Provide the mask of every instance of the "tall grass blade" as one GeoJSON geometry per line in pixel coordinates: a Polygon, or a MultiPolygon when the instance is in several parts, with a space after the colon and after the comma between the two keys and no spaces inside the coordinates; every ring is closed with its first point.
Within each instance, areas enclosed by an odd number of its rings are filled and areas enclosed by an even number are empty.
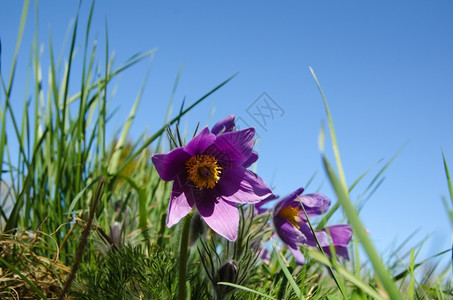
{"type": "MultiPolygon", "coordinates": [[[[379,300],[385,300],[382,296],[368,284],[362,280],[358,277],[353,275],[347,270],[343,267],[339,266],[336,269],[338,273],[342,276],[347,280],[359,288],[374,299],[379,300]]],[[[328,257],[321,253],[311,250],[310,249],[307,253],[310,257],[327,266],[332,268],[332,262],[328,258],[328,257]]]]}
{"type": "Polygon", "coordinates": [[[386,269],[372,243],[359,218],[357,213],[349,199],[347,191],[336,174],[326,157],[322,154],[323,163],[331,183],[334,189],[340,203],[355,233],[368,256],[372,264],[377,275],[391,299],[402,299],[401,295],[396,287],[391,275],[386,269]]]}
{"type": "Polygon", "coordinates": [[[125,123],[119,139],[116,144],[108,169],[109,174],[115,174],[117,171],[122,151],[129,133],[129,131],[136,114],[138,106],[142,97],[150,71],[149,67],[146,74],[141,88],[137,96],[133,106],[125,123]]]}
{"type": "MultiPolygon", "coordinates": [[[[302,201],[302,199],[298,198],[299,201],[304,213],[306,219],[312,233],[314,237],[319,250],[323,255],[326,255],[319,241],[316,233],[306,212],[305,207],[302,201]]],[[[341,278],[337,277],[331,266],[328,266],[329,271],[342,295],[344,299],[347,299],[344,283],[341,278]]],[[[337,264],[333,263],[334,267],[337,268],[337,264]]],[[[335,255],[335,251],[331,251],[332,254],[335,255]]],[[[333,261],[335,262],[336,258],[334,256],[333,261]]]]}
{"type": "Polygon", "coordinates": [[[278,252],[273,241],[271,238],[271,243],[279,264],[285,276],[292,288],[294,292],[299,299],[301,299],[305,300],[305,298],[302,293],[298,285],[292,276],[290,272],[282,258],[280,252],[278,252]]]}
{"type": "MultiPolygon", "coordinates": [[[[391,164],[397,157],[402,151],[406,146],[407,144],[406,142],[390,159],[379,171],[369,184],[365,189],[359,198],[362,198],[376,183],[382,176],[384,172],[391,164]]],[[[379,185],[378,183],[377,187],[379,185]]]]}
{"type": "Polygon", "coordinates": [[[326,172],[331,183],[338,198],[338,201],[343,208],[345,214],[352,227],[355,234],[359,239],[372,264],[377,275],[391,299],[397,300],[402,298],[391,276],[385,267],[373,245],[358,216],[358,214],[351,202],[349,198],[349,194],[341,161],[332,117],[325,97],[319,82],[312,68],[310,66],[310,70],[315,80],[322,97],[327,114],[330,134],[332,140],[332,144],[339,176],[337,176],[333,168],[324,153],[322,153],[322,159],[326,172]]]}
{"type": "MultiPolygon", "coordinates": [[[[449,213],[450,221],[451,226],[453,227],[453,185],[451,179],[449,170],[446,157],[442,149],[443,162],[448,186],[448,187],[451,206],[447,204],[447,199],[443,198],[444,205],[448,213],[449,213]]],[[[452,236],[452,247],[451,249],[452,253],[451,257],[452,261],[452,267],[453,265],[453,233],[452,236]]]]}
{"type": "Polygon", "coordinates": [[[450,200],[453,206],[453,185],[452,183],[450,174],[446,158],[445,154],[442,149],[443,162],[446,176],[448,187],[450,200]]]}
{"type": "Polygon", "coordinates": [[[343,168],[341,163],[339,150],[332,118],[328,104],[323,91],[320,84],[314,71],[310,66],[309,68],[311,73],[316,83],[319,90],[324,103],[324,105],[328,119],[329,130],[332,142],[332,146],[336,162],[340,180],[341,184],[346,188],[347,188],[346,179],[345,177],[343,168]]]}

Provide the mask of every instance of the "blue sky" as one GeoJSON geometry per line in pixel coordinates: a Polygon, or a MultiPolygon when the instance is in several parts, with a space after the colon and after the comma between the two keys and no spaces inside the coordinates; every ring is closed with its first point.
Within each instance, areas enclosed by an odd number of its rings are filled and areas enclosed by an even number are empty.
{"type": "MultiPolygon", "coordinates": [[[[91,38],[98,38],[99,50],[103,53],[105,21],[108,25],[110,51],[115,51],[116,67],[133,54],[158,47],[137,117],[133,126],[131,138],[137,138],[145,131],[151,134],[160,126],[179,68],[184,67],[175,96],[175,114],[184,96],[189,104],[232,75],[239,72],[233,80],[190,113],[183,123],[191,132],[197,122],[211,125],[228,114],[235,114],[243,125],[255,126],[260,140],[256,146],[261,156],[256,170],[282,196],[307,183],[313,172],[318,173],[306,192],[318,190],[335,199],[322,167],[317,141],[321,126],[326,119],[321,97],[308,68],[314,69],[327,97],[333,117],[347,181],[349,185],[367,169],[381,159],[386,159],[375,167],[350,196],[356,199],[383,165],[406,143],[405,148],[384,174],[386,178],[361,211],[361,218],[379,250],[383,251],[394,242],[403,241],[415,230],[419,230],[412,244],[428,236],[424,256],[446,250],[451,244],[451,229],[440,197],[448,193],[442,162],[441,148],[453,167],[453,83],[453,3],[448,1],[245,1],[121,1],[96,0],[91,38]],[[263,128],[261,119],[253,119],[253,111],[263,100],[260,96],[264,92],[271,97],[270,103],[279,109],[263,128]]],[[[45,58],[48,53],[48,34],[50,30],[58,55],[77,9],[78,1],[54,1],[44,0],[39,2],[39,30],[45,58]]],[[[120,108],[110,123],[112,130],[121,126],[140,88],[148,65],[144,63],[127,71],[116,82],[118,90],[111,103],[111,109],[120,108]]],[[[14,49],[22,5],[21,1],[3,1],[0,7],[0,36],[2,43],[2,69],[8,71],[14,49]]],[[[26,70],[34,27],[34,2],[32,2],[19,60],[20,70],[26,70]]],[[[81,27],[85,26],[91,2],[83,1],[81,12],[81,27]]],[[[23,71],[19,71],[16,90],[25,76],[23,71]]],[[[80,49],[84,43],[81,37],[77,45],[80,49]]],[[[18,104],[24,99],[18,96],[18,104]]]]}

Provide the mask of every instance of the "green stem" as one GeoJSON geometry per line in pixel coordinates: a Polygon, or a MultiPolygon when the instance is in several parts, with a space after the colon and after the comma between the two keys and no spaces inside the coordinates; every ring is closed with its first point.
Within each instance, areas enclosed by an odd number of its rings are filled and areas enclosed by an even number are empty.
{"type": "Polygon", "coordinates": [[[191,211],[184,219],[184,221],[181,238],[180,242],[179,261],[179,266],[178,295],[178,300],[186,300],[186,274],[187,270],[188,248],[188,243],[190,230],[190,226],[193,213],[191,211]]]}

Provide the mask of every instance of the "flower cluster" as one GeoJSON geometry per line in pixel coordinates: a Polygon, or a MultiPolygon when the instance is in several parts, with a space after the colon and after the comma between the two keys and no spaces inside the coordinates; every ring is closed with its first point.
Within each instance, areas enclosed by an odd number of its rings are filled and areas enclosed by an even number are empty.
{"type": "MultiPolygon", "coordinates": [[[[160,177],[166,181],[173,181],[173,186],[167,212],[167,226],[170,227],[177,223],[195,207],[200,215],[207,225],[220,235],[231,241],[235,241],[238,233],[239,217],[237,204],[254,204],[256,213],[263,213],[265,204],[278,198],[258,175],[247,169],[258,159],[258,154],[253,150],[255,129],[251,128],[236,130],[234,116],[231,115],[217,123],[210,129],[206,127],[191,140],[186,146],[177,148],[166,154],[155,154],[152,158],[153,163],[160,177]]],[[[327,227],[323,230],[313,233],[307,221],[306,214],[310,218],[321,215],[328,210],[331,201],[325,196],[318,193],[302,195],[304,188],[300,188],[289,195],[280,200],[273,210],[273,220],[276,233],[292,252],[298,264],[304,264],[304,257],[299,247],[304,246],[318,247],[318,242],[326,254],[331,255],[331,244],[338,255],[348,259],[347,246],[352,236],[352,228],[348,225],[336,225],[327,227]]]]}
{"type": "Polygon", "coordinates": [[[352,236],[352,228],[348,225],[344,224],[328,226],[323,230],[319,231],[315,230],[316,238],[308,223],[306,215],[310,218],[318,216],[326,212],[330,205],[330,201],[325,195],[317,193],[302,195],[304,189],[300,188],[282,199],[279,202],[274,208],[273,219],[276,232],[280,238],[288,247],[294,256],[297,264],[304,264],[304,257],[299,247],[300,245],[318,247],[318,242],[326,254],[331,255],[330,244],[334,247],[336,254],[349,260],[347,246],[352,236]]]}

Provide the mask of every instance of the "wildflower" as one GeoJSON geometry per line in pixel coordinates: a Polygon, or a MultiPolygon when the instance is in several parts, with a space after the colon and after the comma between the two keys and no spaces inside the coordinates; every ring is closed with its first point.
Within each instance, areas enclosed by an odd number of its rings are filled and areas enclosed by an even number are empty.
{"type": "Polygon", "coordinates": [[[166,154],[156,154],[151,158],[159,175],[164,181],[173,181],[171,196],[167,212],[167,226],[171,227],[190,212],[194,205],[203,219],[214,231],[231,241],[236,240],[238,231],[239,214],[235,203],[257,203],[270,195],[271,191],[260,177],[245,168],[253,155],[252,151],[254,140],[255,128],[249,128],[237,131],[224,131],[232,127],[219,125],[212,128],[217,135],[205,128],[184,147],[177,148],[166,154]]]}
{"type": "Polygon", "coordinates": [[[301,196],[304,189],[300,188],[295,191],[281,200],[274,209],[274,215],[273,220],[276,231],[281,240],[286,244],[294,256],[297,264],[304,264],[304,257],[299,248],[300,245],[315,247],[319,246],[316,240],[317,237],[319,243],[327,255],[331,255],[329,246],[330,241],[336,250],[336,253],[348,259],[347,252],[347,247],[352,235],[352,231],[349,225],[336,225],[328,227],[331,236],[330,240],[326,231],[315,231],[316,239],[308,223],[304,212],[301,205],[301,201],[309,218],[321,215],[327,211],[331,202],[325,195],[317,193],[309,194],[301,196]]]}

